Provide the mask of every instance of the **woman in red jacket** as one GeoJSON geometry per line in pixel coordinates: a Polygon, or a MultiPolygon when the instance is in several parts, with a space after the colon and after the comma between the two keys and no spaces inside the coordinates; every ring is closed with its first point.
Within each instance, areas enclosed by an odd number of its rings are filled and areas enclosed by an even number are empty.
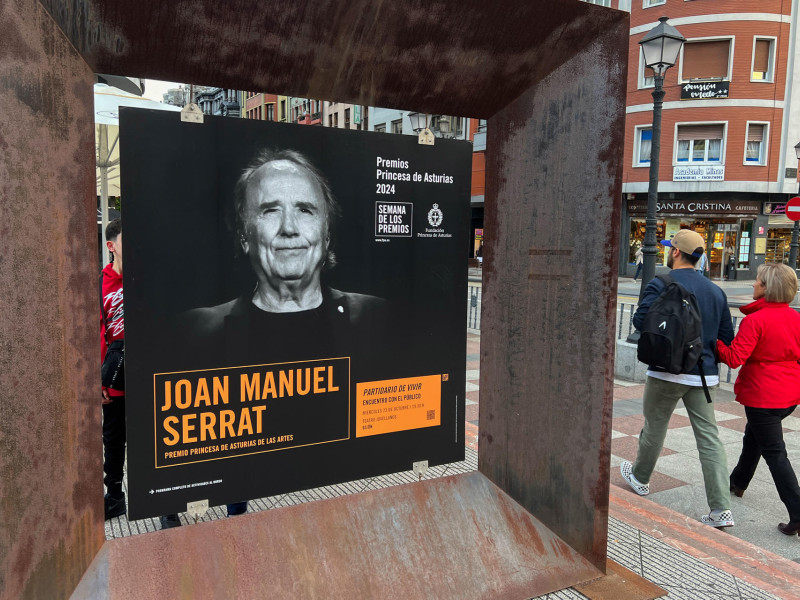
{"type": "Polygon", "coordinates": [[[717,340],[717,351],[720,361],[733,368],[743,365],[734,387],[737,401],[744,405],[747,419],[741,456],[730,477],[731,492],[741,498],[752,478],[762,455],[765,459],[781,499],[789,512],[790,522],[777,525],[783,534],[792,535],[800,533],[800,489],[796,475],[788,458],[783,438],[781,421],[792,413],[800,400],[800,314],[788,306],[797,292],[797,277],[791,268],[782,264],[764,264],[758,268],[753,295],[755,301],[739,309],[746,315],[730,347],[717,340]]]}

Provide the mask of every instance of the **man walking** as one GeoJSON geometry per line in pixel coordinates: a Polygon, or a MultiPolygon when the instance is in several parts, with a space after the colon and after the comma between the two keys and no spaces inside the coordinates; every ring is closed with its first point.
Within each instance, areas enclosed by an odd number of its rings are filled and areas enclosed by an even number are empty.
{"type": "MultiPolygon", "coordinates": [[[[682,398],[692,426],[699,454],[710,513],[701,517],[701,522],[717,527],[728,527],[734,524],[731,507],[727,461],[723,446],[719,439],[713,404],[707,401],[703,390],[700,370],[697,366],[689,372],[675,375],[650,365],[647,372],[643,402],[645,422],[640,435],[637,457],[634,463],[624,460],[620,467],[622,476],[638,495],[648,495],[651,475],[662,449],[669,421],[678,401],[682,398]]],[[[698,233],[685,229],[675,234],[672,240],[662,240],[662,244],[668,247],[668,266],[672,269],[671,278],[695,295],[702,321],[702,365],[711,397],[715,395],[720,378],[714,352],[717,338],[729,345],[734,333],[726,296],[722,290],[695,270],[697,263],[704,253],[704,240],[698,233]]],[[[665,289],[665,282],[655,277],[647,286],[633,320],[635,327],[640,331],[650,307],[665,289]]]]}

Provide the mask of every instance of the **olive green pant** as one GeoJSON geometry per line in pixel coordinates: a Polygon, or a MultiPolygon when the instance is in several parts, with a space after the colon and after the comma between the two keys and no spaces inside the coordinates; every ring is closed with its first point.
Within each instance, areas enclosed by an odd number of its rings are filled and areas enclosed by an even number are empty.
{"type": "MultiPolygon", "coordinates": [[[[633,466],[633,474],[638,481],[644,484],[648,483],[662,449],[670,418],[676,408],[678,401],[682,398],[693,430],[701,464],[707,498],[710,509],[730,509],[731,505],[728,468],[726,454],[718,435],[713,403],[708,403],[702,388],[665,381],[648,376],[645,385],[643,404],[645,423],[639,438],[638,454],[633,466]]],[[[712,387],[708,389],[713,400],[716,394],[716,387],[712,387]]]]}

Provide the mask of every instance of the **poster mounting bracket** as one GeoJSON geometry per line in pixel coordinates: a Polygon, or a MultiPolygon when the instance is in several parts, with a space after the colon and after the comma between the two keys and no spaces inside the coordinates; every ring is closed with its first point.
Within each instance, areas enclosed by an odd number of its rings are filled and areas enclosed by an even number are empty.
{"type": "Polygon", "coordinates": [[[188,103],[181,111],[181,122],[197,123],[202,124],[204,121],[204,112],[194,103],[188,103]]]}
{"type": "Polygon", "coordinates": [[[205,515],[208,510],[209,506],[209,501],[206,499],[187,503],[187,514],[192,517],[195,523],[201,518],[205,515]]]}

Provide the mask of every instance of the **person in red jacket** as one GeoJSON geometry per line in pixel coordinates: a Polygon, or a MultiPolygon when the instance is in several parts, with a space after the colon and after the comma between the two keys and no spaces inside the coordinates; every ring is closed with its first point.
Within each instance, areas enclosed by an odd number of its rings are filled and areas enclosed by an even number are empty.
{"type": "MultiPolygon", "coordinates": [[[[125,494],[122,487],[126,440],[125,417],[125,391],[102,387],[104,465],[106,492],[104,499],[105,520],[121,515],[126,512],[125,494]]],[[[105,230],[106,244],[111,256],[111,261],[102,271],[101,353],[101,364],[106,353],[107,345],[116,340],[124,340],[124,314],[122,278],[122,240],[121,221],[117,219],[110,222],[105,230]]]]}
{"type": "Polygon", "coordinates": [[[796,475],[788,458],[783,437],[781,421],[792,414],[800,400],[800,314],[788,306],[799,289],[794,269],[782,264],[764,264],[759,267],[753,293],[754,302],[739,309],[746,315],[730,347],[718,339],[717,350],[720,361],[733,368],[742,366],[734,387],[737,401],[744,405],[747,419],[740,458],[730,477],[730,489],[737,497],[742,497],[754,474],[759,460],[763,456],[769,468],[780,497],[789,512],[789,522],[777,525],[783,534],[792,535],[800,533],[800,489],[796,475]]]}

